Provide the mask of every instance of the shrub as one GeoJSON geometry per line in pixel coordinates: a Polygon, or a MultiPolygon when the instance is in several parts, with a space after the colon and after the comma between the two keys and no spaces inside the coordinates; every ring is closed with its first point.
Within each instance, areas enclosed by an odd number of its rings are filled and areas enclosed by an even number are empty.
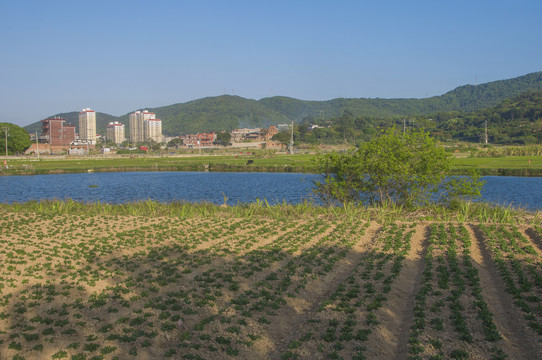
{"type": "Polygon", "coordinates": [[[441,147],[424,130],[412,130],[401,132],[394,127],[382,132],[380,136],[364,144],[357,150],[351,153],[342,154],[332,153],[316,158],[316,169],[323,175],[324,181],[315,181],[316,193],[327,203],[339,202],[343,203],[356,202],[386,204],[397,204],[411,207],[428,202],[432,194],[439,192],[443,193],[443,200],[465,196],[474,197],[479,196],[482,184],[477,177],[463,178],[449,177],[451,169],[451,156],[441,147]]]}

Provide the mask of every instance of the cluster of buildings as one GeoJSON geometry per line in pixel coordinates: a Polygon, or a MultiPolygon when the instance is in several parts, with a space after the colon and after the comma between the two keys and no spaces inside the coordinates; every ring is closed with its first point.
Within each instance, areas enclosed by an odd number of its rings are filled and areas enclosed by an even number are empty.
{"type": "MultiPolygon", "coordinates": [[[[253,142],[270,142],[273,136],[279,132],[278,128],[279,126],[272,125],[266,129],[255,128],[255,129],[244,128],[240,129],[235,129],[230,132],[232,143],[253,142]]],[[[217,133],[213,132],[208,133],[203,133],[184,135],[179,137],[182,141],[184,147],[208,147],[217,144],[217,133]]]]}
{"type": "Polygon", "coordinates": [[[52,146],[69,146],[78,143],[82,144],[95,145],[96,141],[96,112],[88,108],[85,108],[79,114],[79,133],[77,137],[75,126],[66,124],[66,119],[57,116],[53,118],[46,119],[41,121],[42,128],[42,132],[40,139],[52,146]]]}
{"type": "MultiPolygon", "coordinates": [[[[84,107],[78,114],[79,133],[76,133],[76,126],[67,124],[65,118],[57,117],[49,118],[41,121],[42,133],[39,137],[40,142],[47,144],[50,152],[57,150],[68,150],[69,153],[86,150],[88,152],[90,148],[94,148],[98,138],[104,138],[110,142],[121,144],[126,140],[125,125],[117,121],[108,123],[104,137],[96,133],[96,111],[84,107]]],[[[162,134],[162,121],[156,118],[156,114],[145,110],[129,113],[129,140],[133,144],[151,141],[158,144],[174,138],[165,139],[162,134]]],[[[231,132],[231,143],[264,142],[273,148],[272,137],[280,131],[288,130],[289,124],[282,124],[263,129],[236,129],[231,132]]],[[[190,148],[197,147],[209,147],[217,144],[217,132],[178,136],[182,141],[182,146],[190,148]]],[[[38,149],[29,149],[33,151],[40,151],[37,143],[38,149]]]]}
{"type": "MultiPolygon", "coordinates": [[[[55,117],[47,119],[41,121],[42,129],[42,133],[39,139],[51,146],[60,146],[64,147],[73,146],[95,146],[97,138],[101,137],[96,131],[96,111],[86,108],[81,110],[78,117],[79,132],[77,135],[75,126],[66,124],[66,119],[59,117],[55,117]]],[[[145,110],[141,111],[137,111],[129,115],[130,139],[133,143],[144,142],[151,140],[158,143],[162,142],[162,124],[160,119],[156,119],[155,114],[145,110]]],[[[119,144],[126,140],[125,133],[125,125],[116,121],[108,123],[106,131],[105,138],[110,141],[119,144]]]]}

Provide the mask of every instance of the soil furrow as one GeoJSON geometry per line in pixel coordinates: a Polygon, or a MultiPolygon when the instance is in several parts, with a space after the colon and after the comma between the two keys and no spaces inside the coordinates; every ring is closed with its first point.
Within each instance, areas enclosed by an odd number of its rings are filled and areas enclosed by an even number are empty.
{"type": "Polygon", "coordinates": [[[525,233],[527,236],[527,238],[531,240],[531,241],[535,246],[536,251],[537,249],[538,254],[542,253],[542,241],[541,237],[534,229],[529,227],[530,228],[525,229],[525,233]]]}
{"type": "Polygon", "coordinates": [[[336,290],[337,285],[354,271],[362,258],[372,246],[374,238],[381,226],[375,223],[368,228],[365,233],[351,249],[345,258],[335,265],[334,269],[322,278],[309,282],[304,290],[300,291],[296,298],[291,298],[287,300],[287,304],[284,308],[277,312],[279,321],[271,325],[267,333],[273,344],[271,348],[267,349],[268,353],[261,353],[253,358],[280,358],[280,354],[287,350],[288,345],[291,341],[296,339],[304,332],[303,327],[308,319],[312,317],[322,302],[328,298],[330,294],[336,290]]]}
{"type": "Polygon", "coordinates": [[[523,317],[519,309],[515,306],[511,295],[506,292],[506,288],[485,244],[483,235],[475,226],[471,225],[469,231],[473,240],[471,247],[471,255],[474,262],[474,266],[478,269],[483,296],[494,316],[494,321],[499,331],[504,338],[498,342],[504,352],[509,355],[511,359],[538,359],[542,358],[542,349],[537,339],[531,329],[522,321],[523,317]]]}
{"type": "Polygon", "coordinates": [[[427,235],[429,230],[428,226],[424,224],[416,225],[415,233],[411,240],[411,248],[403,263],[403,267],[399,275],[393,283],[392,289],[388,295],[388,300],[383,307],[377,311],[377,316],[380,322],[373,332],[374,336],[370,337],[366,354],[368,359],[407,359],[407,347],[409,335],[409,330],[414,320],[414,315],[412,311],[415,301],[415,297],[420,286],[423,269],[423,257],[426,250],[427,235]]]}
{"type": "MultiPolygon", "coordinates": [[[[261,271],[254,273],[250,278],[250,283],[255,283],[262,280],[272,272],[278,272],[293,258],[298,256],[308,249],[314,246],[325,237],[329,236],[336,228],[332,226],[327,229],[322,233],[314,237],[309,241],[301,245],[299,249],[295,252],[286,258],[282,260],[274,261],[269,268],[264,269],[261,271]]],[[[265,242],[263,246],[259,244],[252,250],[264,250],[266,245],[268,245],[272,242],[265,242]]],[[[279,238],[278,236],[274,241],[279,238]]],[[[283,236],[284,234],[280,235],[283,236]]]]}

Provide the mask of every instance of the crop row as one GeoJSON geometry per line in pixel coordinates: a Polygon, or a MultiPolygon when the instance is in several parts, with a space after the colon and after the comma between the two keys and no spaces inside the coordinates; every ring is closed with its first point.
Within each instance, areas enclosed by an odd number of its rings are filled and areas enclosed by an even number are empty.
{"type": "Polygon", "coordinates": [[[198,218],[186,220],[172,218],[136,220],[119,217],[64,216],[59,218],[40,215],[17,219],[15,215],[0,223],[2,249],[0,255],[0,330],[0,358],[64,358],[85,359],[155,357],[212,358],[238,355],[251,349],[257,341],[264,342],[279,312],[306,287],[309,282],[326,276],[349,252],[365,231],[366,223],[328,223],[319,219],[293,221],[260,219],[198,218]]]}
{"type": "Polygon", "coordinates": [[[542,334],[542,259],[532,244],[515,226],[495,225],[480,225],[479,227],[486,240],[486,244],[506,286],[506,291],[514,298],[514,303],[522,312],[527,323],[540,337],[542,334]]]}
{"type": "Polygon", "coordinates": [[[414,309],[414,323],[411,329],[409,341],[409,359],[429,358],[434,359],[454,358],[461,359],[477,357],[482,358],[502,359],[508,357],[497,344],[502,338],[493,320],[494,316],[483,296],[478,272],[471,257],[471,239],[467,229],[463,226],[431,224],[420,290],[417,294],[414,309]]]}
{"type": "MultiPolygon", "coordinates": [[[[52,358],[85,359],[176,358],[186,359],[245,358],[366,358],[372,353],[369,349],[386,320],[381,317],[392,301],[414,301],[412,326],[408,333],[407,353],[410,358],[480,358],[505,359],[510,346],[504,341],[482,283],[487,273],[475,261],[472,252],[485,251],[496,267],[523,320],[535,337],[542,335],[542,260],[539,249],[513,225],[478,225],[473,227],[481,242],[462,224],[435,224],[425,227],[410,223],[371,224],[357,217],[296,219],[249,216],[238,218],[219,214],[189,218],[163,217],[128,217],[113,215],[73,215],[7,214],[0,222],[0,359],[48,359],[52,358]],[[424,246],[414,242],[425,253],[421,260],[408,263],[411,270],[419,265],[420,277],[414,300],[390,298],[397,280],[401,275],[416,232],[427,228],[424,246]]],[[[533,227],[533,236],[542,236],[542,229],[533,227]]]]}
{"type": "Polygon", "coordinates": [[[302,327],[302,334],[289,344],[289,349],[281,355],[283,359],[307,358],[313,356],[335,359],[346,358],[365,359],[366,344],[375,326],[380,323],[376,312],[386,303],[388,294],[394,281],[401,271],[404,258],[410,247],[410,240],[414,232],[405,225],[398,226],[394,224],[383,228],[373,240],[372,248],[365,252],[350,273],[338,282],[335,289],[328,298],[315,305],[316,309],[314,316],[306,320],[302,327]]]}

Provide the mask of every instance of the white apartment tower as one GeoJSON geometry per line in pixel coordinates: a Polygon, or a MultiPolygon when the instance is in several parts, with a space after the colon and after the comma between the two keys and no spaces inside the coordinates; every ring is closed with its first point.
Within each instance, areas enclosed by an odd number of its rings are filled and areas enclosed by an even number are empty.
{"type": "Polygon", "coordinates": [[[146,120],[155,119],[156,115],[152,113],[147,110],[137,111],[129,115],[130,139],[130,141],[134,143],[139,142],[143,142],[147,140],[145,136],[145,128],[144,124],[146,120]]]}
{"type": "Polygon", "coordinates": [[[89,108],[84,108],[79,114],[79,140],[86,143],[91,144],[96,144],[96,115],[95,111],[94,111],[89,108]]]}
{"type": "Polygon", "coordinates": [[[111,122],[108,124],[106,133],[107,139],[117,144],[118,144],[122,143],[125,139],[125,128],[124,124],[114,121],[116,122],[111,122]]]}
{"type": "Polygon", "coordinates": [[[162,141],[162,121],[159,119],[149,119],[144,122],[144,131],[145,139],[148,140],[152,140],[157,143],[161,143],[162,141]]]}
{"type": "Polygon", "coordinates": [[[143,110],[141,111],[136,111],[129,115],[130,140],[132,143],[143,142],[151,139],[157,142],[162,142],[162,133],[161,120],[157,119],[155,114],[150,112],[147,110],[143,110]]]}
{"type": "Polygon", "coordinates": [[[140,141],[140,135],[141,133],[139,123],[140,111],[136,111],[136,112],[130,114],[129,117],[130,142],[134,143],[134,144],[140,141]]]}

